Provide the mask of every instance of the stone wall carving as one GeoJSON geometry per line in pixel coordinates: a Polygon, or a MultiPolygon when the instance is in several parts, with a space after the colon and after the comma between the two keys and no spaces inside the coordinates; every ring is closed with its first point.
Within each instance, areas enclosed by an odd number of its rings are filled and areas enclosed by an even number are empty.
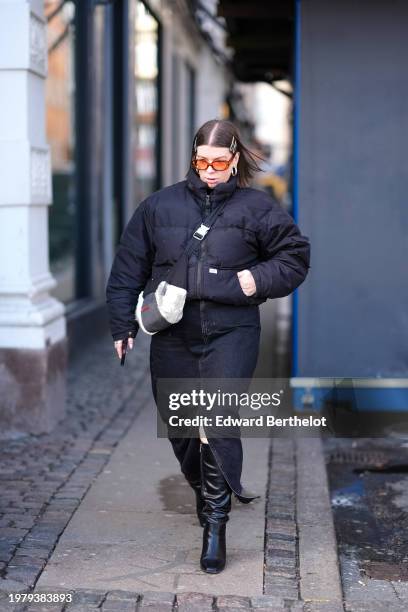
{"type": "Polygon", "coordinates": [[[47,71],[47,57],[46,34],[46,28],[44,23],[32,13],[30,15],[30,65],[31,69],[45,76],[47,71]]]}
{"type": "Polygon", "coordinates": [[[31,196],[32,200],[45,204],[49,203],[51,200],[51,179],[50,156],[48,149],[33,148],[31,150],[31,196]]]}

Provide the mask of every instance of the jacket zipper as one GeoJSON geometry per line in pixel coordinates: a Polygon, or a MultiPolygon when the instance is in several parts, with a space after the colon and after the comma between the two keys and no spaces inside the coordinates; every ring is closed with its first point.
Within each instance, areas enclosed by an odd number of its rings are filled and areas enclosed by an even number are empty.
{"type": "MultiPolygon", "coordinates": [[[[197,272],[197,294],[200,301],[200,311],[201,325],[204,341],[206,343],[207,335],[207,330],[204,315],[204,302],[201,298],[202,274],[202,261],[206,252],[205,246],[205,238],[204,243],[200,245],[200,249],[198,261],[197,272]]],[[[211,206],[210,196],[208,193],[205,198],[204,209],[202,216],[203,223],[210,212],[211,206]]]]}
{"type": "MultiPolygon", "coordinates": [[[[198,258],[197,275],[197,284],[196,289],[198,298],[201,299],[202,274],[202,260],[205,253],[205,238],[204,243],[200,245],[200,250],[198,258]]],[[[202,214],[202,221],[204,222],[207,216],[210,211],[211,205],[210,195],[207,194],[205,198],[204,210],[202,214]]]]}

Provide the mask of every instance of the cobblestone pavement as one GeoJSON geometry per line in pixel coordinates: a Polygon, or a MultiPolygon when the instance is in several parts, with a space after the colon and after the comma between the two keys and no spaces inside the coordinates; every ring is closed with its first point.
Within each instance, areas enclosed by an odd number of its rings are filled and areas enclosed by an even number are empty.
{"type": "MultiPolygon", "coordinates": [[[[308,488],[304,467],[307,454],[296,440],[271,440],[270,467],[265,527],[264,595],[253,597],[221,596],[196,593],[142,592],[53,589],[54,597],[48,604],[49,590],[36,588],[36,584],[62,533],[90,487],[108,461],[114,449],[126,433],[151,395],[147,356],[148,339],[140,334],[134,351],[130,354],[125,368],[121,368],[114,356],[110,337],[103,338],[85,351],[70,367],[68,379],[67,417],[49,434],[2,441],[0,455],[0,611],[40,612],[44,610],[55,612],[126,612],[132,610],[203,612],[207,610],[227,612],[242,610],[302,612],[401,612],[404,608],[378,601],[370,603],[362,600],[345,604],[331,599],[302,601],[302,590],[314,568],[308,565],[312,557],[305,555],[301,545],[307,531],[307,521],[301,529],[297,518],[300,513],[310,514],[313,510],[314,496],[304,496],[303,506],[299,504],[298,487],[308,488]],[[57,594],[71,594],[72,601],[57,599],[57,594]],[[29,595],[34,598],[32,603],[22,600],[29,595]]],[[[317,556],[324,565],[326,552],[333,561],[334,552],[327,544],[317,556]]],[[[310,473],[315,469],[311,462],[310,473]]]]}
{"type": "Polygon", "coordinates": [[[1,442],[0,487],[0,570],[2,579],[20,581],[28,585],[33,584],[44,566],[59,536],[91,484],[106,463],[113,449],[129,427],[148,396],[147,365],[144,360],[141,367],[132,371],[120,368],[118,361],[115,362],[111,343],[106,339],[91,347],[71,366],[68,375],[67,416],[50,434],[23,437],[1,442]],[[138,401],[128,401],[137,390],[138,401]]]}
{"type": "MultiPolygon", "coordinates": [[[[288,591],[280,590],[278,595],[267,595],[250,598],[230,596],[214,597],[197,593],[131,593],[123,591],[53,590],[55,594],[71,593],[72,601],[63,601],[55,596],[51,602],[48,592],[34,587],[67,524],[94,480],[103,469],[115,447],[125,434],[151,394],[147,357],[147,340],[142,335],[128,358],[127,368],[120,368],[114,358],[110,338],[105,338],[86,350],[70,367],[68,375],[67,417],[50,433],[38,436],[25,436],[1,442],[0,488],[0,610],[40,611],[95,610],[124,612],[128,610],[235,610],[258,609],[295,610],[296,591],[291,587],[288,591]],[[27,603],[27,594],[33,598],[32,603],[27,603]],[[290,595],[285,602],[284,595],[290,595]]],[[[278,556],[272,547],[267,553],[267,559],[274,560],[274,569],[285,552],[283,543],[278,556]]],[[[274,535],[285,537],[286,531],[282,530],[274,535]]]]}

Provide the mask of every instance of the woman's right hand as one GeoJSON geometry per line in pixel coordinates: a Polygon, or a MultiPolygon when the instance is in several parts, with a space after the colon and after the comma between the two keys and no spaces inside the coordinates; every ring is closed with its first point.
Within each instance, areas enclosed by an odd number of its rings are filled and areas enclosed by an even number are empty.
{"type": "MultiPolygon", "coordinates": [[[[114,342],[114,346],[120,360],[122,357],[122,344],[123,340],[119,340],[114,342]]],[[[134,339],[130,337],[129,339],[128,337],[128,347],[131,351],[133,348],[134,339]]]]}
{"type": "Polygon", "coordinates": [[[257,289],[256,287],[255,280],[250,270],[244,269],[246,270],[238,271],[237,274],[238,278],[241,288],[243,292],[246,296],[251,296],[255,294],[257,289]]]}

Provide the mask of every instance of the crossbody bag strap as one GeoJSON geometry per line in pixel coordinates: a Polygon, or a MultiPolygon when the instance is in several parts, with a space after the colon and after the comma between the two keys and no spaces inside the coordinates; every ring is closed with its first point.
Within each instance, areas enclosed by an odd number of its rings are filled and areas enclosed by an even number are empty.
{"type": "Polygon", "coordinates": [[[187,280],[188,259],[194,251],[198,250],[199,245],[206,237],[217,219],[223,211],[229,199],[228,197],[223,203],[219,205],[195,231],[190,239],[187,243],[182,254],[170,270],[165,280],[180,287],[186,288],[187,280]]]}
{"type": "Polygon", "coordinates": [[[191,255],[194,250],[198,247],[199,242],[202,242],[206,237],[217,219],[223,211],[226,205],[229,198],[228,198],[213,211],[209,216],[195,231],[191,239],[187,244],[185,249],[185,253],[187,257],[191,255]]]}

